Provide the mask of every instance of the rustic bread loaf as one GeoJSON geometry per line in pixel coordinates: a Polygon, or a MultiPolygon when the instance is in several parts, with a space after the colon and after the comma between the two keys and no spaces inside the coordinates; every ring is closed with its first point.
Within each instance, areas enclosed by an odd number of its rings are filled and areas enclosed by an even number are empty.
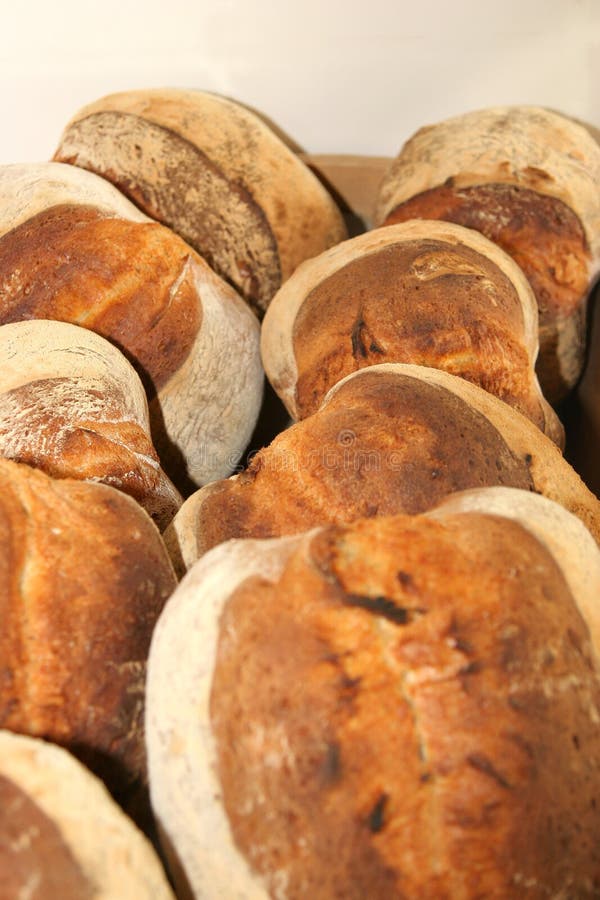
{"type": "Polygon", "coordinates": [[[599,646],[589,636],[599,631],[600,552],[583,525],[566,511],[537,495],[502,489],[510,496],[487,507],[483,489],[473,511],[443,509],[421,516],[371,519],[271,541],[234,541],[213,550],[196,565],[175,592],[157,625],[150,652],[146,727],[152,802],[167,844],[196,897],[273,898],[423,900],[492,897],[595,897],[600,890],[600,857],[595,836],[600,825],[600,711],[599,646]]]}
{"type": "Polygon", "coordinates": [[[108,486],[67,479],[55,479],[27,466],[0,458],[0,621],[0,728],[49,739],[68,748],[93,769],[124,802],[137,792],[145,777],[143,713],[146,662],[152,629],[164,604],[177,583],[159,533],[149,517],[132,498],[108,486]]]}
{"type": "Polygon", "coordinates": [[[162,470],[151,440],[146,394],[136,372],[119,350],[103,338],[81,327],[57,321],[30,320],[0,326],[0,456],[39,468],[55,478],[67,477],[107,483],[131,495],[147,511],[162,531],[184,501],[162,470]]]}
{"type": "Polygon", "coordinates": [[[347,522],[360,517],[423,512],[454,491],[483,486],[504,485],[542,493],[578,515],[600,541],[600,504],[550,440],[518,412],[480,388],[446,372],[420,366],[388,364],[364,368],[344,379],[329,392],[320,411],[289,428],[253,458],[245,472],[207,486],[187,499],[164,534],[176,569],[183,571],[210,548],[232,537],[270,537],[295,533],[317,525],[347,522]]]}
{"type": "Polygon", "coordinates": [[[121,92],[103,98],[79,110],[65,129],[54,159],[86,168],[110,180],[151,217],[170,226],[192,246],[258,310],[264,310],[278,287],[304,259],[315,255],[346,237],[345,225],[335,202],[314,175],[258,115],[230,99],[197,90],[160,89],[121,92]]]}
{"type": "Polygon", "coordinates": [[[98,780],[63,749],[43,741],[0,731],[0,896],[5,900],[147,900],[172,900],[173,896],[161,866],[150,844],[121,811],[98,780]]]}
{"type": "Polygon", "coordinates": [[[55,319],[81,325],[104,336],[123,350],[140,374],[148,392],[153,440],[164,467],[178,487],[186,487],[189,478],[195,486],[230,473],[247,445],[257,417],[262,395],[263,373],[259,357],[259,324],[245,303],[175,234],[144,216],[108,182],[77,167],[50,163],[0,167],[0,324],[34,318],[55,319]]]}
{"type": "Polygon", "coordinates": [[[523,413],[560,445],[565,437],[560,422],[542,395],[533,369],[538,351],[538,314],[534,295],[520,268],[499,247],[475,231],[444,222],[412,221],[367,233],[340,244],[301,266],[279,290],[264,319],[261,338],[261,353],[267,377],[296,420],[317,411],[328,389],[343,377],[360,368],[384,362],[410,363],[439,368],[478,384],[523,413]]]}
{"type": "Polygon", "coordinates": [[[540,310],[540,352],[538,372],[544,394],[552,403],[562,398],[577,381],[584,359],[586,297],[600,265],[600,148],[585,127],[555,112],[535,107],[499,107],[471,112],[419,130],[404,146],[382,182],[375,218],[376,224],[390,224],[415,218],[444,219],[476,229],[500,245],[517,261],[532,285],[540,310]]]}

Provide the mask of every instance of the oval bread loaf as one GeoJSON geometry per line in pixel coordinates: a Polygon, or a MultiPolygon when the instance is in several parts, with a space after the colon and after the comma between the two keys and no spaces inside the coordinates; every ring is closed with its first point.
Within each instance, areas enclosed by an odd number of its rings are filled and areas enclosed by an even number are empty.
{"type": "Polygon", "coordinates": [[[517,261],[532,285],[540,310],[540,352],[538,372],[543,392],[551,402],[557,402],[573,387],[581,372],[585,353],[585,316],[587,295],[600,267],[600,147],[584,126],[562,115],[539,107],[513,106],[477,110],[421,129],[405,144],[381,184],[375,219],[376,224],[391,224],[415,218],[444,219],[476,229],[500,245],[517,261]]]}
{"type": "Polygon", "coordinates": [[[157,857],[150,844],[121,811],[99,781],[63,749],[40,740],[0,731],[0,895],[7,900],[58,899],[67,900],[173,900],[173,895],[157,857]]]}
{"type": "Polygon", "coordinates": [[[187,499],[165,532],[165,540],[177,570],[182,571],[210,548],[233,537],[271,537],[295,533],[317,525],[348,522],[360,517],[424,512],[448,494],[474,487],[501,485],[543,493],[580,517],[595,537],[600,541],[600,504],[550,440],[525,417],[479,387],[445,372],[421,366],[388,364],[364,368],[340,381],[328,394],[320,410],[283,432],[253,458],[245,472],[207,486],[187,499]]]}
{"type": "Polygon", "coordinates": [[[142,214],[107,181],[75,167],[53,163],[0,167],[0,324],[33,318],[56,319],[87,327],[116,344],[136,367],[148,392],[153,441],[167,473],[181,490],[230,474],[244,450],[254,427],[262,399],[263,373],[259,357],[259,323],[240,297],[187,245],[172,232],[142,214]]]}
{"type": "Polygon", "coordinates": [[[81,109],[66,126],[54,159],[81,166],[107,178],[151,217],[170,226],[192,246],[258,310],[264,310],[277,289],[302,261],[347,237],[344,221],[332,198],[309,169],[256,113],[225,97],[196,90],[160,89],[122,92],[105,97],[81,109]]]}
{"type": "Polygon", "coordinates": [[[138,794],[146,774],[143,725],[146,662],[152,630],[164,604],[177,583],[161,537],[152,521],[132,498],[108,486],[67,479],[55,479],[27,466],[0,458],[0,616],[3,624],[0,634],[0,728],[49,739],[68,748],[107,782],[108,787],[125,803],[138,794]]]}
{"type": "Polygon", "coordinates": [[[474,504],[437,509],[429,515],[370,519],[273,540],[228,542],[210,552],[190,571],[165,608],[153,637],[148,674],[147,734],[152,802],[169,850],[182,867],[195,897],[234,895],[239,898],[386,898],[566,897],[591,898],[600,890],[600,859],[594,838],[600,823],[600,648],[590,637],[600,635],[600,551],[579,520],[543,497],[506,488],[496,490],[488,512],[485,489],[474,504]]]}
{"type": "Polygon", "coordinates": [[[163,471],[151,441],[147,399],[140,378],[122,353],[105,339],[84,328],[57,321],[29,320],[0,326],[0,456],[39,468],[53,477],[68,477],[105,483],[130,494],[149,514],[162,531],[184,501],[163,471]]]}
{"type": "Polygon", "coordinates": [[[293,417],[302,418],[318,409],[327,391],[346,374],[371,365],[390,362],[412,363],[442,369],[481,386],[523,413],[560,445],[565,437],[560,422],[541,394],[534,370],[538,349],[538,314],[534,294],[518,266],[495,244],[473,230],[443,222],[415,221],[372,231],[340,244],[302,265],[280,289],[269,308],[262,327],[261,352],[267,376],[293,417]]]}

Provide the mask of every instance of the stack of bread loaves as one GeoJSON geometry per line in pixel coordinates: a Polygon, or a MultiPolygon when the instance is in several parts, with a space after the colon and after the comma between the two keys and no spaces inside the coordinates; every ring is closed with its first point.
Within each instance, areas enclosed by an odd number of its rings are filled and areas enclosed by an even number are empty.
{"type": "Polygon", "coordinates": [[[200,91],[165,89],[112,94],[84,108],[67,124],[52,162],[0,168],[0,500],[3,633],[0,648],[0,898],[171,897],[159,861],[81,763],[98,775],[129,814],[157,835],[179,900],[365,900],[474,900],[478,898],[590,898],[600,895],[600,855],[593,836],[600,826],[600,502],[562,455],[566,434],[554,408],[574,386],[583,365],[586,300],[600,265],[600,150],[585,128],[558,114],[528,107],[483,110],[419,132],[392,162],[380,186],[373,229],[351,239],[331,193],[263,117],[228,99],[200,91]],[[248,453],[263,398],[263,370],[294,422],[255,454],[248,453]],[[148,791],[157,827],[147,821],[148,791]]]}

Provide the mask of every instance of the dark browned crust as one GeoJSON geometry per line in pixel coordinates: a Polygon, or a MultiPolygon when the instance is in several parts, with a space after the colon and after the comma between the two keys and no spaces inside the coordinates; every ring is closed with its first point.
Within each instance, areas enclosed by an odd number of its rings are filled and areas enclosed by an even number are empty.
{"type": "Polygon", "coordinates": [[[2,400],[18,411],[18,427],[14,422],[0,421],[0,452],[3,457],[35,467],[55,478],[75,478],[105,483],[131,496],[145,509],[161,530],[167,526],[181,505],[177,493],[160,467],[160,462],[149,436],[137,422],[124,420],[122,409],[108,391],[82,390],[77,378],[36,379],[2,395],[2,400]],[[86,411],[101,406],[101,418],[86,417],[86,411]],[[62,387],[60,409],[56,403],[56,387],[62,387]],[[13,450],[18,445],[18,454],[13,450]]]}
{"type": "Polygon", "coordinates": [[[379,519],[326,530],[314,539],[308,555],[295,553],[275,586],[256,578],[235,590],[222,613],[217,663],[212,687],[211,712],[223,799],[236,843],[272,893],[285,877],[288,900],[343,898],[354,900],[400,897],[449,900],[454,897],[595,897],[600,891],[600,853],[595,836],[600,825],[600,737],[594,715],[600,701],[600,689],[588,633],[562,575],[546,549],[516,523],[481,515],[463,516],[441,523],[427,520],[379,519]],[[384,607],[408,613],[394,618],[381,613],[384,607]]]}
{"type": "Polygon", "coordinates": [[[80,148],[74,153],[59,147],[54,157],[56,161],[78,165],[109,180],[146,214],[171,228],[198,252],[220,276],[233,285],[257,310],[264,310],[281,283],[281,268],[276,240],[264,213],[245,184],[228,179],[218,166],[196,145],[171,129],[130,113],[108,111],[94,113],[71,124],[62,139],[67,148],[80,148]],[[257,234],[261,235],[260,248],[257,243],[257,234]],[[115,148],[119,150],[117,163],[115,148]]]}
{"type": "Polygon", "coordinates": [[[296,396],[299,419],[316,411],[328,389],[344,376],[360,368],[384,362],[402,362],[438,368],[471,381],[513,406],[543,429],[544,415],[533,382],[530,362],[524,340],[524,321],[516,288],[494,262],[468,246],[431,239],[398,242],[354,260],[318,284],[305,298],[294,323],[292,340],[298,373],[296,396]]]}
{"type": "MultiPolygon", "coordinates": [[[[446,184],[424,192],[397,206],[387,217],[384,224],[390,225],[416,218],[445,220],[477,230],[496,243],[514,259],[528,278],[537,299],[540,316],[540,350],[538,374],[545,395],[553,399],[565,394],[565,387],[560,381],[555,352],[556,330],[561,321],[574,316],[584,320],[582,311],[589,288],[590,252],[583,227],[577,215],[561,200],[516,185],[496,183],[456,188],[451,181],[446,184]]],[[[583,320],[579,356],[583,365],[583,320]]]]}
{"type": "Polygon", "coordinates": [[[437,504],[446,494],[469,488],[500,484],[530,490],[534,489],[527,460],[516,458],[494,426],[481,414],[448,390],[405,376],[386,377],[383,373],[366,371],[340,388],[321,411],[286,430],[252,460],[247,470],[234,480],[224,481],[207,496],[200,509],[197,528],[204,550],[232,537],[268,537],[299,532],[320,524],[352,521],[360,517],[421,512],[437,504]]]}
{"type": "Polygon", "coordinates": [[[127,497],[105,486],[67,480],[56,481],[35,470],[0,459],[0,615],[3,625],[0,635],[0,728],[48,739],[69,749],[105,780],[119,796],[144,775],[143,708],[145,668],[152,631],[163,606],[176,584],[160,535],[144,513],[127,497]]]}
{"type": "Polygon", "coordinates": [[[53,897],[62,900],[90,900],[97,895],[95,886],[89,881],[55,823],[44,812],[17,784],[0,774],[0,897],[4,900],[46,900],[53,897]]]}
{"type": "Polygon", "coordinates": [[[0,237],[0,324],[38,318],[56,319],[85,327],[105,337],[123,350],[140,374],[151,394],[158,390],[182,365],[188,355],[201,324],[202,312],[189,263],[191,251],[178,237],[157,224],[133,222],[110,217],[92,207],[65,204],[48,209],[0,237]]]}

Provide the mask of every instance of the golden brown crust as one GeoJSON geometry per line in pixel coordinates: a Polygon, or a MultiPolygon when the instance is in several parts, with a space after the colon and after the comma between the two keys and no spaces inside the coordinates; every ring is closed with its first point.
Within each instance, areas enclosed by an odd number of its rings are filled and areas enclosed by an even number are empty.
{"type": "Polygon", "coordinates": [[[84,326],[104,336],[120,347],[137,367],[148,388],[154,393],[180,368],[187,357],[202,322],[202,311],[189,262],[191,251],[184,242],[155,223],[140,223],[112,217],[95,208],[64,203],[40,213],[0,237],[0,324],[34,318],[56,319],[84,326]]]}
{"type": "Polygon", "coordinates": [[[396,517],[323,530],[290,558],[274,584],[256,576],[235,589],[221,614],[219,647],[211,694],[211,715],[224,803],[236,844],[271,896],[285,885],[286,897],[411,897],[436,898],[594,896],[600,889],[600,856],[593,838],[600,822],[600,738],[597,730],[600,685],[587,631],[562,574],[547,550],[521,526],[489,515],[447,515],[443,522],[396,517]]]}
{"type": "Polygon", "coordinates": [[[65,130],[54,158],[92,170],[112,181],[150,215],[166,223],[181,235],[251,302],[263,311],[277,288],[302,261],[347,236],[342,218],[330,196],[312,173],[258,116],[234,101],[200,91],[163,89],[126,92],[105,97],[79,111],[65,130]]]}
{"type": "Polygon", "coordinates": [[[576,381],[580,373],[585,351],[584,341],[585,303],[589,289],[591,256],[581,222],[563,201],[516,185],[490,184],[458,188],[446,183],[405,201],[390,212],[384,224],[391,225],[417,218],[446,220],[477,230],[496,243],[512,257],[528,278],[537,300],[540,318],[540,353],[537,370],[541,383],[549,397],[557,399],[576,381]],[[557,330],[571,318],[575,319],[572,334],[573,344],[568,355],[564,354],[559,368],[556,357],[557,330]]]}
{"type": "Polygon", "coordinates": [[[95,894],[95,887],[85,876],[56,825],[20,787],[0,773],[0,873],[0,888],[3,896],[15,900],[41,900],[45,897],[59,897],[63,900],[92,900],[95,894]]]}
{"type": "Polygon", "coordinates": [[[0,726],[21,733],[45,737],[68,747],[109,782],[113,789],[123,790],[144,775],[145,766],[142,724],[145,666],[152,630],[164,603],[176,583],[159,534],[145,513],[129,498],[106,486],[68,480],[55,481],[37,470],[0,459],[1,497],[0,521],[2,555],[0,560],[2,632],[0,638],[0,726]]]}
{"type": "Polygon", "coordinates": [[[317,525],[397,512],[420,513],[449,493],[469,487],[503,484],[532,490],[534,484],[526,461],[514,455],[504,439],[488,420],[453,394],[410,377],[382,378],[372,369],[364,369],[359,378],[338,391],[320,412],[285,431],[253,458],[247,470],[234,478],[209,487],[199,508],[196,526],[201,552],[231,537],[268,537],[299,532],[317,525]]]}
{"type": "Polygon", "coordinates": [[[338,380],[358,368],[383,362],[405,362],[439,368],[474,382],[519,410],[543,429],[545,420],[539,393],[533,381],[528,350],[523,339],[523,319],[521,301],[513,285],[494,263],[465,245],[452,245],[433,238],[402,242],[356,260],[322,282],[308,294],[295,320],[292,337],[298,370],[297,405],[301,419],[317,409],[328,389],[338,380]]]}

